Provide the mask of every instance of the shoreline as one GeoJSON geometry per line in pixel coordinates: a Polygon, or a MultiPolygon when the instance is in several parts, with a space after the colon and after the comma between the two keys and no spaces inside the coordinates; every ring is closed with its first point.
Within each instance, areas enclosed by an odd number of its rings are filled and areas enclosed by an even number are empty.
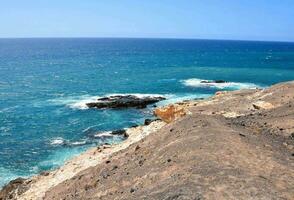
{"type": "Polygon", "coordinates": [[[176,189],[169,191],[169,188],[183,188],[187,195],[194,198],[196,188],[202,198],[214,199],[217,195],[222,199],[233,199],[236,195],[245,199],[259,197],[265,198],[290,199],[294,191],[290,188],[294,183],[294,177],[290,175],[294,172],[294,167],[292,162],[294,154],[294,137],[293,116],[294,82],[285,82],[263,89],[249,89],[217,92],[214,96],[203,100],[192,100],[175,103],[162,107],[157,108],[153,111],[161,120],[154,121],[149,124],[127,129],[126,131],[129,136],[126,140],[118,144],[90,148],[85,152],[71,159],[59,168],[49,172],[45,172],[28,179],[4,191],[15,199],[68,199],[68,194],[77,199],[83,199],[90,195],[94,198],[110,199],[115,194],[117,199],[130,199],[135,191],[138,196],[151,195],[156,199],[165,197],[176,193],[176,189]],[[185,181],[194,177],[201,186],[187,186],[185,181]],[[103,172],[112,166],[117,172],[103,172]],[[160,184],[165,185],[165,189],[157,190],[154,185],[160,188],[160,184]],[[190,174],[191,170],[196,170],[197,178],[190,174]],[[213,181],[218,179],[222,181],[222,185],[213,181]],[[234,187],[240,183],[244,189],[234,187]],[[127,188],[131,187],[130,192],[125,192],[127,188]],[[204,181],[202,177],[211,177],[204,181]],[[96,182],[98,176],[102,181],[96,182]],[[206,187],[214,189],[207,191],[206,187]],[[126,169],[131,171],[126,174],[126,169]],[[176,177],[175,174],[183,174],[176,177]],[[255,191],[258,187],[260,192],[255,191]],[[226,174],[223,178],[222,173],[226,174]],[[234,170],[238,171],[237,175],[234,170]]]}
{"type": "MultiPolygon", "coordinates": [[[[32,199],[40,199],[44,196],[46,191],[55,186],[73,177],[80,172],[86,169],[107,161],[114,154],[122,150],[127,148],[131,145],[141,140],[166,125],[166,123],[160,120],[156,120],[147,125],[141,125],[134,127],[127,128],[126,131],[128,138],[120,143],[108,145],[104,145],[96,147],[92,147],[65,162],[65,163],[56,169],[48,171],[45,171],[31,177],[27,178],[21,183],[23,188],[22,189],[27,191],[18,196],[18,191],[15,191],[15,198],[27,200],[32,199]]],[[[13,180],[3,187],[0,191],[5,189],[13,180]]]]}

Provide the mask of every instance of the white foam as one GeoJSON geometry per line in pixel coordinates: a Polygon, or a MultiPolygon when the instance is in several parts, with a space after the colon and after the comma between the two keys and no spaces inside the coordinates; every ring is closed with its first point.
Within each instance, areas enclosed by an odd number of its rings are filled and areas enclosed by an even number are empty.
{"type": "Polygon", "coordinates": [[[252,83],[246,83],[234,82],[216,83],[211,83],[209,81],[212,81],[210,80],[204,80],[196,78],[190,78],[192,79],[183,80],[181,81],[183,85],[190,87],[201,88],[209,88],[226,89],[253,89],[261,87],[257,85],[252,83]],[[207,81],[210,83],[208,83],[204,83],[201,81],[207,81]]]}
{"type": "MultiPolygon", "coordinates": [[[[98,102],[98,99],[103,97],[101,96],[98,96],[82,95],[83,96],[69,97],[65,98],[61,98],[49,100],[49,102],[54,104],[55,105],[65,105],[73,109],[78,109],[83,110],[88,109],[87,103],[96,102],[98,102]]],[[[152,97],[164,97],[169,98],[165,95],[159,94],[150,94],[132,93],[112,93],[114,94],[109,94],[102,96],[105,97],[107,97],[119,95],[124,96],[129,95],[133,95],[139,98],[152,97]]]]}
{"type": "Polygon", "coordinates": [[[105,131],[105,132],[98,133],[93,136],[95,137],[99,137],[97,138],[102,137],[113,137],[113,135],[111,133],[113,132],[109,131],[105,131]]]}
{"type": "Polygon", "coordinates": [[[54,104],[55,105],[65,105],[73,109],[82,109],[80,110],[88,109],[87,105],[86,104],[88,103],[97,101],[98,98],[102,98],[99,96],[95,96],[83,95],[81,96],[74,96],[63,98],[61,98],[49,100],[49,102],[54,104]]]}
{"type": "Polygon", "coordinates": [[[87,141],[83,140],[84,141],[79,141],[70,143],[70,145],[76,146],[85,145],[87,141]]]}
{"type": "Polygon", "coordinates": [[[53,138],[50,142],[51,145],[61,145],[65,143],[65,140],[61,137],[56,137],[58,138],[53,138]]]}

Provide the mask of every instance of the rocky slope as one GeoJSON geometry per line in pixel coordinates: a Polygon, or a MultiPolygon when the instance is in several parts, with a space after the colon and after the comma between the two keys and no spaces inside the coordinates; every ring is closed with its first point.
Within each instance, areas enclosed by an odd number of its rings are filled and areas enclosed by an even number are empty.
{"type": "MultiPolygon", "coordinates": [[[[288,82],[263,90],[243,90],[231,92],[219,92],[213,97],[207,100],[191,101],[181,103],[154,111],[160,117],[167,123],[156,121],[147,126],[151,128],[153,123],[162,123],[151,131],[115,151],[109,150],[118,147],[103,149],[92,155],[95,159],[105,151],[110,152],[88,167],[84,167],[69,176],[64,178],[61,171],[49,173],[49,178],[35,178],[25,181],[21,180],[18,185],[10,185],[0,193],[0,199],[16,198],[21,199],[142,199],[272,199],[294,199],[294,82],[288,82]],[[42,183],[51,181],[56,183],[42,188],[42,183]]],[[[133,135],[139,135],[143,130],[137,129],[133,135]]],[[[78,160],[88,158],[81,156],[78,160]]]]}

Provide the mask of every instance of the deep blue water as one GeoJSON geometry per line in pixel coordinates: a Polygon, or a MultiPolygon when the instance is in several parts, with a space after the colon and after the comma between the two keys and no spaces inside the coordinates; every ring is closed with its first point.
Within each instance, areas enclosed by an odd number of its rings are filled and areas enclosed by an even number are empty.
{"type": "Polygon", "coordinates": [[[125,110],[97,110],[83,109],[84,102],[95,97],[116,93],[128,94],[130,93],[166,95],[169,99],[161,104],[188,98],[203,97],[209,96],[219,90],[230,90],[251,87],[265,87],[275,83],[294,79],[294,43],[230,41],[147,39],[0,39],[0,186],[19,176],[27,176],[59,166],[67,159],[91,146],[107,142],[119,142],[123,138],[99,138],[93,139],[92,135],[99,132],[123,128],[143,122],[144,118],[152,116],[150,109],[138,110],[131,109],[125,110]],[[198,79],[223,79],[231,82],[229,84],[219,85],[201,86],[198,79]]]}

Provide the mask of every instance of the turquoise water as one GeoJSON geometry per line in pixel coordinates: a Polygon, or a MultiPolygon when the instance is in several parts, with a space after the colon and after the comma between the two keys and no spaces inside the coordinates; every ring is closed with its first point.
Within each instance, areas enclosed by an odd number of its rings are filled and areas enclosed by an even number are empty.
{"type": "Polygon", "coordinates": [[[159,94],[164,95],[169,99],[159,104],[199,97],[207,97],[219,90],[232,90],[242,88],[264,87],[275,83],[294,79],[294,43],[227,41],[191,40],[134,39],[0,39],[0,186],[19,176],[29,176],[59,166],[67,159],[94,145],[122,141],[122,137],[94,138],[94,133],[129,127],[136,124],[142,124],[145,118],[152,116],[149,108],[141,110],[130,109],[126,110],[95,110],[85,109],[85,102],[100,96],[111,94],[159,94]],[[207,85],[203,86],[198,82],[203,79],[209,80],[220,79],[229,81],[229,83],[217,85],[207,85]]]}

